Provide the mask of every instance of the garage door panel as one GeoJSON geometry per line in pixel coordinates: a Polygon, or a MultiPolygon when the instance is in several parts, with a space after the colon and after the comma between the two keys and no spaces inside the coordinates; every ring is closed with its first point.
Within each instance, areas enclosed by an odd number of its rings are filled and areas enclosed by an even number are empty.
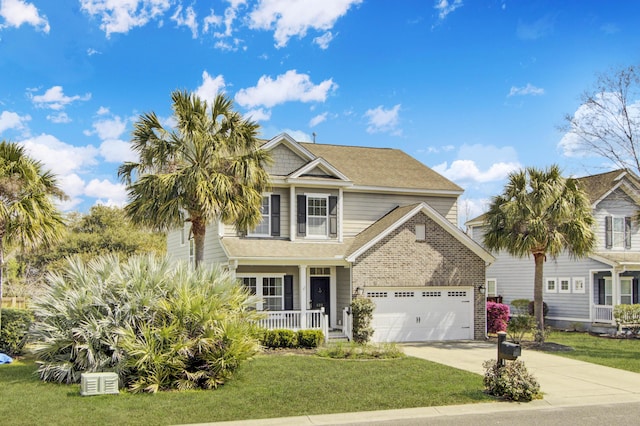
{"type": "Polygon", "coordinates": [[[434,288],[427,290],[421,289],[399,288],[383,291],[367,292],[367,296],[371,297],[376,305],[373,315],[372,326],[374,330],[373,340],[380,342],[397,342],[443,340],[456,340],[473,338],[472,331],[472,324],[473,310],[471,299],[473,293],[471,288],[434,288]]]}

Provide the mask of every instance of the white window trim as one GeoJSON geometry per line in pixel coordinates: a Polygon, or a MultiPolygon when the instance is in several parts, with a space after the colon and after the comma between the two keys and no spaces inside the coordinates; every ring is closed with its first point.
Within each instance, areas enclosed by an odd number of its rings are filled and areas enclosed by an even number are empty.
{"type": "Polygon", "coordinates": [[[558,278],[557,283],[558,293],[571,293],[572,284],[571,279],[572,278],[566,277],[562,277],[558,278]],[[561,284],[562,280],[567,282],[567,289],[563,291],[561,284]]]}
{"type": "MultiPolygon", "coordinates": [[[[263,282],[263,278],[281,278],[282,288],[281,302],[282,310],[284,310],[284,280],[285,274],[261,273],[244,273],[240,274],[236,274],[236,278],[240,280],[244,278],[256,278],[256,296],[259,300],[256,304],[256,310],[263,311],[264,309],[263,282]]],[[[275,296],[270,296],[271,298],[275,298],[275,296]]]]}
{"type": "MultiPolygon", "coordinates": [[[[306,214],[306,238],[315,239],[329,239],[329,200],[330,194],[318,193],[305,193],[305,198],[306,206],[305,204],[306,214]],[[325,225],[326,229],[324,234],[312,234],[311,231],[310,221],[311,215],[309,215],[309,202],[310,198],[323,199],[325,200],[326,206],[325,225]]],[[[315,217],[321,217],[319,216],[312,216],[315,217]]]]}
{"type": "Polygon", "coordinates": [[[545,293],[557,293],[558,291],[558,279],[554,277],[547,277],[544,282],[545,286],[545,293]],[[549,283],[551,282],[555,283],[554,284],[554,288],[552,289],[549,288],[549,283]]]}
{"type": "Polygon", "coordinates": [[[586,281],[584,277],[573,277],[572,280],[572,289],[573,293],[585,293],[586,289],[586,281]],[[581,283],[581,286],[578,286],[578,283],[581,283]]]}
{"type": "Polygon", "coordinates": [[[267,200],[269,208],[269,214],[265,216],[263,214],[263,221],[266,216],[267,220],[267,227],[268,229],[266,234],[264,233],[256,233],[252,231],[248,231],[247,235],[251,237],[270,237],[271,235],[271,213],[272,215],[271,193],[266,193],[262,195],[262,199],[267,198],[267,200]]]}
{"type": "Polygon", "coordinates": [[[622,299],[623,295],[631,297],[630,298],[630,302],[632,302],[628,304],[633,304],[633,277],[626,276],[622,276],[621,275],[620,280],[619,303],[622,304],[622,299]],[[622,281],[628,281],[630,285],[629,284],[630,293],[623,293],[622,290],[622,281]]]}
{"type": "Polygon", "coordinates": [[[614,300],[614,288],[613,281],[612,277],[604,277],[605,283],[605,306],[613,306],[615,301],[614,300]],[[609,295],[611,299],[611,303],[607,303],[607,295],[609,295]],[[610,292],[609,293],[606,291],[608,286],[610,288],[610,292]]]}
{"type": "Polygon", "coordinates": [[[498,294],[497,289],[497,279],[495,278],[487,278],[485,283],[486,289],[486,297],[497,297],[498,294]],[[490,291],[490,288],[489,283],[490,281],[494,283],[494,290],[493,295],[490,291]]]}
{"type": "Polygon", "coordinates": [[[192,235],[191,237],[190,235],[188,248],[189,250],[188,254],[189,262],[190,264],[195,265],[195,241],[192,235]]]}

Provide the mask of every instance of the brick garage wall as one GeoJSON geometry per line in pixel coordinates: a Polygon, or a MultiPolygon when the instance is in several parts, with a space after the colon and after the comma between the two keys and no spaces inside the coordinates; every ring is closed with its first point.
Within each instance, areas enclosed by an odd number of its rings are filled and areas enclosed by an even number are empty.
{"type": "Polygon", "coordinates": [[[475,315],[474,320],[474,339],[484,339],[486,319],[485,304],[485,296],[479,293],[478,288],[485,283],[485,262],[472,251],[423,213],[419,213],[361,255],[353,264],[353,288],[362,287],[422,287],[445,286],[465,286],[474,288],[475,315]],[[415,224],[424,224],[426,231],[426,241],[416,241],[415,224]]]}

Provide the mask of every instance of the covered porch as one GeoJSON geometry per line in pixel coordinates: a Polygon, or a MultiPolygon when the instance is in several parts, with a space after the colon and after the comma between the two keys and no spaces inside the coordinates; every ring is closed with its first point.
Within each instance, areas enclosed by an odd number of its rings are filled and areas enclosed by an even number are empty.
{"type": "Polygon", "coordinates": [[[591,318],[593,323],[612,325],[616,323],[613,315],[614,307],[621,304],[635,304],[640,303],[640,254],[632,253],[616,253],[599,256],[599,260],[611,265],[611,269],[595,271],[591,271],[592,282],[591,295],[591,318]]]}

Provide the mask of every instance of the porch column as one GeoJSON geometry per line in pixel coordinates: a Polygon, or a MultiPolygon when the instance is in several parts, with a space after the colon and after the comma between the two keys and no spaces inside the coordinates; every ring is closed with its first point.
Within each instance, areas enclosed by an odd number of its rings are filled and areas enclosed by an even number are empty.
{"type": "Polygon", "coordinates": [[[235,280],[236,278],[236,273],[238,265],[238,261],[236,260],[230,260],[228,264],[228,268],[231,278],[235,280]]]}
{"type": "Polygon", "coordinates": [[[300,300],[301,322],[300,326],[302,330],[307,328],[306,319],[306,313],[308,305],[307,282],[307,265],[299,265],[299,290],[300,300]]]}

